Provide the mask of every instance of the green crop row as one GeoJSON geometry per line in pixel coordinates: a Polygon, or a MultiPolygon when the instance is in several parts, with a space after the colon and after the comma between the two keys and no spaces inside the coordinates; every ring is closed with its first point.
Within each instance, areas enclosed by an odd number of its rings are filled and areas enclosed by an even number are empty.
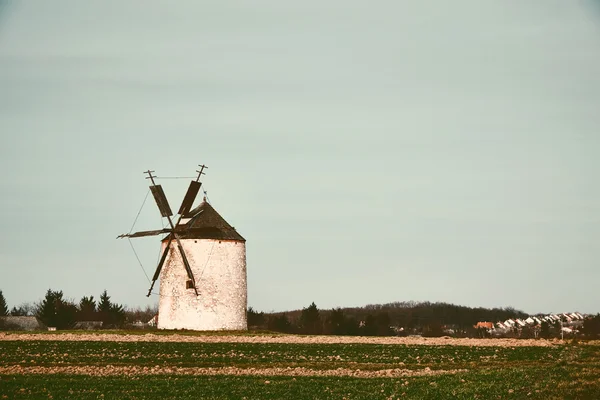
{"type": "Polygon", "coordinates": [[[393,379],[376,378],[366,379],[343,377],[296,377],[214,376],[178,376],[102,377],[54,375],[50,376],[22,375],[0,376],[0,394],[5,398],[34,399],[48,398],[61,399],[256,399],[399,399],[467,399],[480,398],[503,399],[600,399],[600,382],[597,375],[582,368],[553,366],[549,368],[532,367],[468,372],[455,375],[393,379]]]}
{"type": "Polygon", "coordinates": [[[60,341],[0,341],[0,365],[46,366],[59,365],[120,365],[198,367],[236,366],[240,367],[283,366],[309,366],[313,368],[336,368],[363,364],[372,368],[413,368],[450,369],[489,366],[517,363],[542,365],[552,365],[564,359],[572,360],[600,358],[597,346],[514,347],[418,346],[361,344],[276,344],[230,343],[110,342],[78,341],[74,342],[60,341]]]}

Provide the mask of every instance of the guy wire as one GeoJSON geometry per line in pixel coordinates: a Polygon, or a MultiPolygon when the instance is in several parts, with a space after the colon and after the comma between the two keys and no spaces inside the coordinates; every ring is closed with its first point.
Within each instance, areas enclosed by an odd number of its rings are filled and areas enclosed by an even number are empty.
{"type": "Polygon", "coordinates": [[[197,177],[180,177],[174,176],[176,177],[164,176],[159,176],[161,177],[156,177],[153,179],[194,179],[197,177]]]}
{"type": "Polygon", "coordinates": [[[145,270],[135,249],[132,243],[130,238],[127,238],[130,245],[137,260],[142,270],[148,281],[149,283],[150,281],[150,279],[145,270]]]}
{"type": "MultiPolygon", "coordinates": [[[[128,237],[128,241],[133,252],[138,262],[138,263],[147,279],[150,283],[150,279],[146,272],[136,251],[130,238],[128,237]]],[[[136,216],[129,232],[130,233],[132,232],[144,206],[150,192],[150,189],[149,189],[138,212],[136,216]]]]}
{"type": "Polygon", "coordinates": [[[137,221],[144,206],[150,192],[150,189],[149,189],[138,212],[136,216],[129,232],[130,233],[132,232],[135,225],[137,221]]]}

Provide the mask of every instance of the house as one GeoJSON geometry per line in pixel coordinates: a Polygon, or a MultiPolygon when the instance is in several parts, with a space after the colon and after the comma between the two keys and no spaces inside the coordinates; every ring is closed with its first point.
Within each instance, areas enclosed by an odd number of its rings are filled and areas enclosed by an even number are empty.
{"type": "Polygon", "coordinates": [[[46,326],[35,316],[5,316],[0,318],[0,329],[7,330],[18,330],[27,331],[42,330],[46,330],[46,326]]]}
{"type": "Polygon", "coordinates": [[[157,326],[158,316],[158,314],[157,314],[151,318],[147,323],[148,326],[155,327],[157,326]]]}
{"type": "Polygon", "coordinates": [[[493,330],[494,328],[494,324],[493,322],[489,322],[485,321],[487,322],[478,322],[475,326],[474,324],[474,328],[479,329],[484,328],[482,329],[493,330]]]}

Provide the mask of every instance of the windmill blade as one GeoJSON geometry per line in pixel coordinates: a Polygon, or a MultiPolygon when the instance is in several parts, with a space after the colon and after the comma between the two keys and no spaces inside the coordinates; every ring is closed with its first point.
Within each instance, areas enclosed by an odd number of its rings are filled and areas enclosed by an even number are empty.
{"type": "Polygon", "coordinates": [[[177,242],[179,251],[181,255],[187,274],[189,278],[192,282],[196,295],[198,295],[198,293],[192,271],[186,256],[183,248],[180,241],[179,241],[177,237],[176,238],[177,242]]]}
{"type": "Polygon", "coordinates": [[[197,195],[201,186],[201,182],[195,181],[191,181],[188,189],[180,207],[178,214],[183,215],[187,214],[189,210],[190,210],[197,195]]]}
{"type": "Polygon", "coordinates": [[[160,260],[158,264],[152,280],[151,286],[148,292],[147,297],[149,297],[152,291],[154,285],[160,274],[163,265],[166,259],[170,249],[171,244],[173,240],[173,235],[171,235],[163,252],[161,256],[160,260]]]}
{"type": "MultiPolygon", "coordinates": [[[[169,206],[161,186],[154,184],[154,181],[150,171],[148,171],[149,177],[154,185],[150,187],[163,217],[166,217],[171,228],[169,231],[176,241],[188,276],[193,284],[196,295],[198,295],[198,293],[192,271],[182,246],[180,241],[176,233],[176,228],[171,219],[172,213],[169,206]]],[[[177,222],[178,224],[182,217],[180,214],[180,216],[177,222]]]]}
{"type": "Polygon", "coordinates": [[[147,231],[143,231],[132,233],[122,234],[116,237],[119,238],[132,238],[149,236],[153,236],[171,232],[171,230],[169,229],[160,229],[162,230],[147,231]]]}
{"type": "MultiPolygon", "coordinates": [[[[195,282],[192,271],[184,251],[180,240],[176,233],[176,228],[172,221],[170,216],[166,216],[167,219],[171,228],[172,235],[175,239],[177,243],[179,251],[181,255],[188,277],[192,281],[196,295],[198,295],[197,288],[196,290],[195,282]]],[[[177,224],[180,221],[182,216],[180,215],[179,220],[178,218],[177,224]]]]}
{"type": "Polygon", "coordinates": [[[164,250],[154,275],[153,277],[153,281],[157,280],[161,271],[163,265],[169,252],[171,244],[173,240],[173,237],[171,236],[168,241],[166,246],[164,250]]]}
{"type": "Polygon", "coordinates": [[[150,187],[151,191],[159,209],[162,217],[169,217],[173,215],[166,197],[161,185],[154,185],[150,187]]]}

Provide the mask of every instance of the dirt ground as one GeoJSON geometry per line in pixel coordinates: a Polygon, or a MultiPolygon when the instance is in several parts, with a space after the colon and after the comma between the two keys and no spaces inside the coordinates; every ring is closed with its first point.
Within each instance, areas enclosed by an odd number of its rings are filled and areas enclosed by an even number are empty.
{"type": "Polygon", "coordinates": [[[272,368],[244,368],[230,367],[208,368],[178,367],[164,367],[160,366],[150,367],[128,366],[55,366],[50,367],[34,366],[26,367],[17,365],[0,367],[0,374],[57,374],[103,376],[128,376],[151,375],[231,375],[262,376],[346,376],[360,378],[428,376],[451,374],[467,371],[463,369],[445,370],[432,370],[428,368],[418,370],[400,369],[388,369],[371,371],[367,370],[340,368],[329,370],[319,370],[300,367],[272,368]]]}
{"type": "MultiPolygon", "coordinates": [[[[202,343],[306,344],[358,344],[471,346],[476,347],[501,347],[542,346],[546,347],[559,345],[565,342],[557,340],[489,339],[464,339],[446,337],[436,338],[410,337],[362,337],[340,336],[318,336],[247,334],[183,334],[173,333],[121,334],[100,332],[86,333],[44,333],[0,332],[0,349],[2,341],[94,341],[117,342],[177,342],[202,343]]],[[[375,370],[352,368],[320,369],[300,367],[265,367],[255,368],[223,367],[199,367],[112,365],[96,366],[74,365],[30,366],[16,365],[0,365],[0,374],[18,375],[41,374],[65,374],[99,376],[129,376],[133,378],[144,375],[229,375],[286,376],[346,376],[360,378],[393,377],[397,378],[421,376],[453,374],[467,371],[463,369],[450,369],[432,370],[428,367],[417,369],[398,368],[375,370]]]]}
{"type": "Polygon", "coordinates": [[[193,335],[177,334],[167,335],[163,334],[157,335],[152,333],[142,334],[79,333],[75,334],[67,333],[54,334],[44,333],[22,333],[0,332],[0,341],[15,340],[28,341],[32,340],[43,341],[100,341],[123,342],[175,342],[220,343],[246,343],[309,344],[349,344],[424,345],[479,346],[515,347],[528,346],[540,346],[544,347],[558,345],[565,342],[559,340],[531,339],[477,339],[444,337],[438,338],[410,337],[373,337],[339,336],[263,335],[193,335]]]}

